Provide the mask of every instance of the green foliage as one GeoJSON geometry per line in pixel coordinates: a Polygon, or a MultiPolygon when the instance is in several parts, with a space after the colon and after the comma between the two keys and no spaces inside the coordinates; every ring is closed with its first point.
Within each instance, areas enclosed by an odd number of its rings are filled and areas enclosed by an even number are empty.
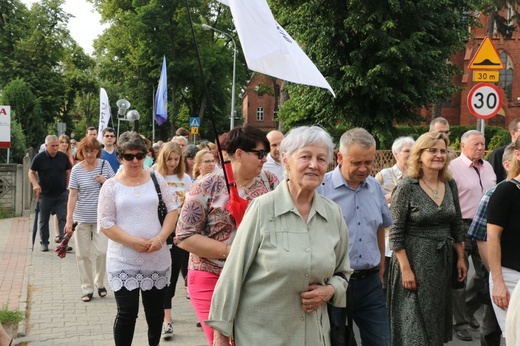
{"type": "MultiPolygon", "coordinates": [[[[11,116],[13,121],[20,126],[23,136],[24,145],[35,147],[40,145],[45,134],[45,129],[40,121],[41,117],[40,107],[38,102],[29,85],[22,79],[17,78],[13,80],[4,87],[2,98],[2,103],[11,106],[11,116]]],[[[15,127],[13,127],[12,139],[17,141],[22,140],[15,136],[15,127]]]]}
{"type": "MultiPolygon", "coordinates": [[[[26,139],[22,129],[20,125],[15,119],[11,119],[11,139],[10,158],[9,163],[16,163],[23,164],[23,158],[25,155],[26,143],[26,139]]],[[[0,162],[5,163],[7,162],[7,149],[0,149],[0,162]]]]}
{"type": "Polygon", "coordinates": [[[18,323],[24,319],[25,318],[25,314],[21,311],[17,311],[9,310],[7,304],[0,309],[0,323],[5,324],[14,324],[18,323]]]}
{"type": "Polygon", "coordinates": [[[392,123],[415,123],[423,119],[417,113],[421,107],[449,97],[457,88],[450,82],[457,70],[454,65],[446,63],[455,52],[463,47],[469,34],[467,28],[473,23],[474,17],[463,15],[474,8],[470,0],[422,0],[362,1],[318,0],[310,2],[271,0],[274,16],[299,43],[330,83],[337,96],[334,100],[326,90],[299,85],[287,85],[291,98],[282,105],[279,115],[288,127],[311,122],[324,125],[340,123],[345,126],[360,126],[374,132],[378,139],[386,142],[391,138],[392,123]]]}

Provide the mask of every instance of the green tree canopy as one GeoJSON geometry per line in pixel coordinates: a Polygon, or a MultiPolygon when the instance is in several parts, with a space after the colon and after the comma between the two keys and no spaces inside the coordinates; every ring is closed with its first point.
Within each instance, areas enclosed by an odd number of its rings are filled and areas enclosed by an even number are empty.
{"type": "Polygon", "coordinates": [[[280,112],[281,118],[289,127],[302,123],[318,123],[328,127],[340,124],[364,127],[381,139],[388,136],[394,122],[414,122],[421,119],[417,112],[421,107],[449,97],[456,89],[450,79],[459,71],[448,61],[457,50],[462,49],[469,34],[468,29],[475,19],[466,12],[472,9],[470,0],[428,0],[366,1],[318,0],[310,2],[271,0],[272,8],[275,17],[300,44],[327,79],[337,94],[335,100],[326,90],[296,85],[288,85],[290,100],[285,102],[280,112]]]}

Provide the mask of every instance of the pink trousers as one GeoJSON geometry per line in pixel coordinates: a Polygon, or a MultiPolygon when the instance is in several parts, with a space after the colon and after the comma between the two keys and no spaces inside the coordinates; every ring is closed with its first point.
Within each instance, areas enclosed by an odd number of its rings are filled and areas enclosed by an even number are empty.
{"type": "Polygon", "coordinates": [[[201,324],[207,338],[209,346],[213,346],[213,329],[203,323],[208,319],[212,296],[219,276],[215,274],[203,271],[193,270],[188,270],[188,288],[190,296],[190,300],[194,309],[198,319],[201,324]]]}

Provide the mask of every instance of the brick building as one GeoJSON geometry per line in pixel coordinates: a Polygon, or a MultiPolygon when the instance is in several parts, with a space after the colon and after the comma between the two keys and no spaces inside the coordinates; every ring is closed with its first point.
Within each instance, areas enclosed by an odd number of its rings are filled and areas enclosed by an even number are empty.
{"type": "Polygon", "coordinates": [[[248,123],[265,131],[273,130],[278,128],[278,122],[276,121],[275,112],[278,108],[280,91],[282,87],[282,81],[262,74],[254,73],[251,79],[248,83],[242,96],[242,111],[244,123],[248,123]]]}

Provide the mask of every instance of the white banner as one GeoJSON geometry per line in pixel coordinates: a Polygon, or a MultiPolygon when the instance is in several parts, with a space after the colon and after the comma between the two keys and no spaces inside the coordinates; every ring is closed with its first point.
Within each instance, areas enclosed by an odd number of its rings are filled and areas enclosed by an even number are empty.
{"type": "Polygon", "coordinates": [[[11,123],[10,110],[10,106],[0,106],[0,148],[11,148],[11,123]]]}
{"type": "Polygon", "coordinates": [[[100,88],[100,116],[98,130],[98,136],[97,138],[99,142],[103,143],[103,139],[102,131],[106,128],[108,127],[109,119],[110,121],[111,113],[110,106],[108,96],[104,88],[100,88]]]}
{"type": "Polygon", "coordinates": [[[327,89],[336,97],[331,87],[317,68],[296,42],[275,20],[265,0],[217,0],[221,3],[230,7],[232,15],[243,50],[246,61],[249,69],[294,83],[316,86],[327,89]]]}

